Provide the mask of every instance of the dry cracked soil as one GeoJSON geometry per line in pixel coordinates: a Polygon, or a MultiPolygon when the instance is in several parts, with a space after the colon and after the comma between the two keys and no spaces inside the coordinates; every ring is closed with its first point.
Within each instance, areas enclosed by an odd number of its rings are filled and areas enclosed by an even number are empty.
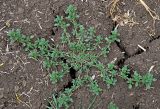
{"type": "MultiPolygon", "coordinates": [[[[49,77],[50,72],[42,68],[42,64],[41,60],[36,61],[29,58],[21,46],[14,44],[10,44],[7,35],[8,31],[14,28],[20,28],[25,35],[33,35],[37,37],[44,37],[50,41],[53,36],[58,38],[60,35],[59,29],[55,28],[53,25],[56,15],[65,15],[64,11],[69,4],[74,4],[77,8],[80,17],[79,21],[86,26],[94,26],[96,29],[98,34],[108,36],[117,23],[119,25],[118,29],[120,41],[112,44],[108,58],[108,62],[112,61],[116,59],[115,63],[118,67],[122,67],[124,65],[128,65],[133,70],[138,70],[143,74],[149,70],[153,66],[152,72],[157,80],[153,85],[153,88],[146,91],[144,87],[136,88],[129,90],[127,85],[124,80],[119,79],[117,85],[116,85],[108,90],[105,84],[100,79],[96,79],[103,91],[96,99],[94,105],[96,109],[107,109],[107,106],[110,101],[114,101],[118,105],[120,109],[160,109],[160,33],[160,23],[159,19],[154,19],[151,15],[140,2],[140,0],[118,0],[114,9],[113,8],[114,0],[0,0],[0,109],[47,109],[48,102],[53,92],[58,92],[64,89],[72,79],[71,75],[66,75],[64,81],[56,85],[51,84],[49,77]]],[[[88,107],[91,99],[93,99],[93,95],[89,92],[85,86],[74,92],[73,97],[74,102],[71,104],[70,109],[77,109],[81,101],[84,109],[88,107]]],[[[160,15],[160,0],[144,0],[147,5],[152,11],[154,17],[160,15]]]]}

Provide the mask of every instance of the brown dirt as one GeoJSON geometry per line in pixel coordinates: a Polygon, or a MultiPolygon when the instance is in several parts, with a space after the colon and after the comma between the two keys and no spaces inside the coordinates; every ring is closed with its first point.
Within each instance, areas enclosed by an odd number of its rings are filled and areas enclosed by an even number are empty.
{"type": "MultiPolygon", "coordinates": [[[[48,74],[51,72],[42,69],[41,59],[37,61],[28,58],[27,54],[23,50],[23,48],[16,44],[12,45],[9,42],[6,36],[7,31],[13,28],[20,28],[25,35],[33,35],[36,37],[44,37],[51,41],[52,36],[58,37],[60,33],[58,29],[53,27],[53,22],[56,15],[64,15],[64,11],[67,6],[72,3],[77,6],[80,17],[79,21],[86,26],[94,26],[97,30],[97,34],[108,36],[115,25],[115,23],[109,15],[109,10],[111,7],[111,0],[88,0],[87,2],[79,0],[21,0],[17,2],[17,0],[0,0],[0,64],[3,63],[0,67],[0,109],[45,109],[48,104],[48,101],[52,95],[52,93],[57,93],[65,87],[71,79],[69,75],[66,76],[64,81],[55,86],[51,85],[48,74]],[[10,26],[6,26],[6,22],[9,22],[10,26]]],[[[131,25],[127,23],[123,25],[119,25],[120,41],[122,42],[113,44],[107,62],[113,61],[116,57],[117,68],[125,64],[129,65],[131,69],[138,70],[143,74],[149,70],[151,66],[154,66],[153,73],[157,80],[154,84],[152,90],[144,90],[144,87],[136,88],[129,90],[127,84],[123,80],[119,79],[116,85],[110,89],[107,89],[106,85],[97,77],[98,82],[103,91],[100,96],[97,97],[94,106],[98,109],[106,109],[109,102],[114,100],[120,109],[160,109],[160,89],[159,85],[160,77],[159,71],[160,67],[160,30],[159,31],[160,21],[156,20],[154,25],[153,19],[141,4],[135,0],[120,0],[117,5],[117,9],[113,15],[123,16],[129,9],[129,13],[136,23],[137,24],[131,25]],[[147,51],[143,51],[138,45],[144,47],[147,51]]],[[[77,109],[82,102],[84,109],[86,109],[94,96],[89,92],[85,86],[75,91],[73,95],[74,102],[71,105],[70,109],[77,109]]],[[[159,15],[160,15],[160,0],[144,0],[147,5],[159,15]]]]}

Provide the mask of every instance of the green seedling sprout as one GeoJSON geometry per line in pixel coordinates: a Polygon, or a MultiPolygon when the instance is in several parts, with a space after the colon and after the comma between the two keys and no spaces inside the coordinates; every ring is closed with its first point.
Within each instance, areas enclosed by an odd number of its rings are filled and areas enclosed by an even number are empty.
{"type": "Polygon", "coordinates": [[[108,109],[119,109],[115,103],[111,102],[110,102],[108,106],[108,109]]]}

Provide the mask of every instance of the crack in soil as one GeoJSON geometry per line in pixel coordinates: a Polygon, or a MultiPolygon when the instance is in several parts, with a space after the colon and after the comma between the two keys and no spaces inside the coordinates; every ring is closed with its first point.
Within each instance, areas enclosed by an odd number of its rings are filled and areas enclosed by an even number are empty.
{"type": "MultiPolygon", "coordinates": [[[[145,52],[143,49],[139,48],[138,49],[133,55],[129,56],[131,57],[135,57],[134,56],[144,53],[142,52],[145,52]]],[[[149,49],[149,48],[150,47],[147,46],[143,47],[146,51],[149,49]]]]}
{"type": "Polygon", "coordinates": [[[62,57],[61,59],[63,62],[64,63],[68,65],[68,66],[72,68],[69,69],[69,75],[71,79],[68,81],[67,85],[64,85],[62,89],[61,89],[57,92],[57,96],[58,98],[58,93],[61,92],[65,91],[65,89],[70,88],[71,88],[73,84],[72,82],[75,78],[76,80],[76,73],[77,71],[72,67],[71,66],[68,62],[67,64],[67,59],[66,59],[62,57]]]}
{"type": "Polygon", "coordinates": [[[75,79],[76,79],[76,70],[72,67],[71,66],[70,71],[69,73],[72,80],[75,79]]]}
{"type": "MultiPolygon", "coordinates": [[[[75,79],[76,79],[76,72],[77,72],[72,66],[69,71],[69,75],[71,79],[67,84],[67,85],[64,86],[62,91],[65,91],[66,88],[71,88],[73,85],[72,81],[75,79]]],[[[70,66],[69,63],[68,65],[70,66]]]]}
{"type": "MultiPolygon", "coordinates": [[[[142,54],[144,52],[145,52],[143,49],[139,48],[138,49],[135,53],[131,55],[129,54],[128,53],[126,50],[124,45],[120,42],[116,42],[118,41],[115,42],[119,49],[124,55],[121,59],[118,60],[117,64],[116,64],[118,68],[122,68],[125,64],[125,61],[130,58],[134,57],[134,56],[142,54]]],[[[134,73],[132,69],[130,70],[130,74],[128,74],[128,78],[132,78],[132,76],[134,73]]],[[[112,32],[114,30],[117,25],[117,22],[113,22],[113,27],[112,32]]],[[[158,38],[154,38],[149,42],[153,42],[151,41],[156,40],[160,38],[160,36],[156,37],[158,38]]],[[[147,50],[146,51],[150,48],[147,46],[143,48],[147,50]]],[[[140,109],[136,107],[135,107],[134,109],[140,109]]]]}
{"type": "Polygon", "coordinates": [[[149,41],[149,43],[151,43],[155,40],[156,40],[160,39],[160,35],[157,36],[159,37],[152,37],[149,41]]]}
{"type": "MultiPolygon", "coordinates": [[[[143,53],[145,51],[140,48],[138,48],[138,49],[134,54],[130,55],[128,54],[126,50],[124,45],[120,42],[117,42],[116,40],[116,44],[121,52],[124,54],[124,57],[120,59],[117,63],[117,65],[120,69],[121,68],[123,67],[126,60],[130,58],[143,53]]],[[[115,29],[118,24],[116,21],[113,21],[113,26],[112,31],[115,29]]],[[[152,43],[151,42],[160,38],[160,34],[158,37],[154,38],[153,38],[148,42],[152,43]]],[[[143,48],[147,50],[150,48],[147,46],[145,47],[143,48]]]]}
{"type": "MultiPolygon", "coordinates": [[[[124,57],[120,59],[117,63],[117,65],[120,69],[121,68],[124,66],[125,60],[126,60],[131,57],[127,52],[125,49],[125,47],[120,43],[122,42],[117,42],[116,40],[116,44],[121,52],[124,54],[124,57]]],[[[113,26],[112,31],[115,29],[118,24],[116,21],[113,21],[113,26]]]]}
{"type": "Polygon", "coordinates": [[[116,42],[116,44],[120,50],[124,55],[123,59],[122,57],[117,63],[117,65],[120,69],[121,68],[123,67],[126,60],[131,57],[127,52],[124,47],[125,46],[122,46],[121,42],[116,42]]]}
{"type": "MultiPolygon", "coordinates": [[[[133,55],[129,55],[125,49],[124,45],[123,47],[122,44],[120,42],[116,42],[116,43],[120,50],[124,55],[124,57],[120,59],[119,60],[117,63],[118,68],[122,68],[125,64],[125,61],[130,58],[134,57],[134,56],[142,54],[144,52],[146,52],[140,48],[138,48],[138,49],[133,55]]],[[[128,78],[131,78],[134,72],[131,70],[129,75],[128,73],[128,78]]],[[[146,51],[150,48],[147,46],[143,48],[147,49],[146,50],[146,51]]]]}
{"type": "Polygon", "coordinates": [[[54,36],[55,36],[55,31],[57,30],[54,30],[54,27],[51,31],[51,35],[54,36]]]}
{"type": "MultiPolygon", "coordinates": [[[[63,57],[60,58],[60,59],[63,63],[69,65],[67,66],[71,67],[69,70],[69,72],[68,72],[71,79],[70,79],[66,85],[64,85],[61,89],[56,92],[55,93],[55,98],[58,98],[60,92],[62,92],[66,90],[64,89],[71,88],[73,85],[72,81],[75,79],[76,79],[76,73],[77,71],[72,67],[71,66],[70,63],[67,63],[67,59],[66,59],[63,57]]],[[[53,26],[51,30],[51,35],[54,36],[55,36],[58,31],[58,28],[54,26],[53,26]]],[[[57,15],[60,13],[58,12],[54,9],[50,8],[52,9],[52,13],[54,17],[55,20],[56,16],[57,15]]],[[[51,104],[48,102],[47,106],[50,107],[51,107],[51,104]]],[[[62,13],[65,15],[65,14],[64,10],[62,13]]],[[[61,8],[63,6],[62,4],[61,8]]],[[[58,10],[60,10],[59,8],[58,10]]]]}
{"type": "MultiPolygon", "coordinates": [[[[124,65],[126,60],[130,58],[143,53],[145,51],[140,48],[138,48],[138,50],[133,55],[129,55],[126,50],[125,47],[126,46],[123,46],[121,42],[117,42],[117,41],[115,42],[118,47],[123,54],[124,54],[124,57],[120,59],[117,63],[118,68],[122,68],[124,65]]],[[[69,75],[71,79],[71,80],[68,81],[67,85],[64,85],[62,89],[61,89],[55,93],[55,97],[58,98],[60,92],[62,92],[66,90],[64,89],[71,88],[73,85],[72,81],[75,79],[76,79],[76,73],[77,71],[72,67],[71,66],[68,62],[67,64],[67,59],[66,59],[63,57],[59,59],[61,60],[61,61],[66,64],[70,67],[71,67],[69,71],[69,75]]],[[[52,35],[54,36],[58,30],[57,28],[53,27],[52,31],[52,35]]],[[[128,78],[132,78],[133,70],[132,72],[132,68],[129,75],[128,73],[128,78]]],[[[114,30],[117,25],[117,22],[113,22],[113,29],[111,30],[114,30]]],[[[160,38],[160,36],[159,36],[155,38],[154,38],[149,41],[150,43],[154,40],[156,40],[160,38]]],[[[133,105],[133,109],[139,109],[139,105],[133,105]]],[[[147,49],[145,50],[148,50],[149,47],[148,46],[143,48],[147,49]]],[[[48,103],[47,107],[48,105],[48,107],[52,105],[49,103],[48,103]]]]}
{"type": "Polygon", "coordinates": [[[73,84],[72,82],[75,78],[76,80],[76,71],[72,66],[69,71],[69,72],[71,79],[67,84],[68,85],[66,85],[62,88],[64,89],[60,91],[65,91],[65,89],[70,88],[74,85],[73,84]]]}
{"type": "MultiPolygon", "coordinates": [[[[67,84],[68,85],[64,85],[62,89],[61,89],[55,93],[55,98],[58,98],[59,97],[59,93],[65,91],[65,89],[70,88],[74,85],[73,84],[72,82],[75,78],[76,80],[76,72],[77,72],[72,66],[69,70],[69,75],[71,79],[67,84]]],[[[62,61],[69,66],[71,65],[67,63],[65,58],[61,58],[62,61]]],[[[47,106],[50,107],[51,107],[51,104],[48,102],[47,106]]],[[[47,107],[47,109],[48,109],[48,108],[47,107]]]]}
{"type": "Polygon", "coordinates": [[[73,80],[76,79],[76,73],[77,71],[72,67],[71,66],[69,63],[67,63],[67,59],[66,59],[62,57],[61,59],[63,63],[67,64],[67,65],[72,68],[69,69],[69,75],[71,79],[67,84],[68,85],[66,85],[58,92],[63,91],[67,88],[71,88],[73,84],[72,83],[73,80]]]}
{"type": "Polygon", "coordinates": [[[140,109],[140,105],[139,104],[137,105],[133,105],[133,109],[140,109]]]}
{"type": "Polygon", "coordinates": [[[8,101],[6,101],[2,104],[4,104],[2,108],[3,109],[7,107],[8,105],[8,101]]]}

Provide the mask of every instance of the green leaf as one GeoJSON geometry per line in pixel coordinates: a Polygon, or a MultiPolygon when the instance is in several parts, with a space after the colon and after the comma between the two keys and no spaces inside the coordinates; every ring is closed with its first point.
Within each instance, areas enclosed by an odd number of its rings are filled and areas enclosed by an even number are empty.
{"type": "Polygon", "coordinates": [[[128,84],[128,88],[131,89],[132,88],[134,83],[132,78],[128,78],[127,82],[128,84]]]}
{"type": "Polygon", "coordinates": [[[149,72],[145,74],[142,78],[142,82],[146,87],[146,89],[150,89],[153,82],[157,80],[152,76],[154,75],[149,72]]]}
{"type": "Polygon", "coordinates": [[[99,95],[99,94],[102,90],[98,85],[97,81],[95,80],[91,80],[91,83],[89,85],[91,93],[92,91],[95,95],[99,95]]]}
{"type": "Polygon", "coordinates": [[[133,79],[135,82],[135,86],[138,87],[141,82],[142,78],[142,76],[136,71],[134,71],[133,79]]]}
{"type": "Polygon", "coordinates": [[[125,65],[125,67],[124,65],[122,69],[120,69],[120,75],[124,80],[128,79],[128,75],[130,74],[130,68],[129,70],[128,66],[125,65]]]}
{"type": "Polygon", "coordinates": [[[88,32],[87,30],[87,35],[90,40],[92,38],[96,36],[95,35],[96,32],[94,27],[89,27],[88,32]]]}
{"type": "Polygon", "coordinates": [[[34,59],[38,59],[39,55],[40,54],[36,51],[38,50],[32,50],[31,52],[30,50],[29,57],[30,57],[34,59]]]}
{"type": "Polygon", "coordinates": [[[107,77],[107,75],[104,79],[103,77],[103,81],[105,81],[109,89],[112,84],[114,87],[115,83],[116,85],[117,79],[112,77],[107,77]]]}
{"type": "Polygon", "coordinates": [[[77,15],[76,9],[77,10],[75,6],[74,5],[70,5],[67,7],[66,14],[67,14],[69,15],[65,18],[71,21],[73,21],[77,19],[78,18],[80,17],[77,15]]]}
{"type": "Polygon", "coordinates": [[[102,44],[103,39],[104,38],[100,35],[96,36],[96,39],[95,40],[98,46],[101,42],[102,44]]]}
{"type": "Polygon", "coordinates": [[[85,45],[86,44],[82,43],[73,42],[69,44],[69,46],[70,50],[74,52],[79,52],[87,50],[86,49],[85,45]]]}
{"type": "Polygon", "coordinates": [[[53,71],[50,75],[50,79],[53,84],[57,83],[60,79],[61,81],[64,75],[64,73],[62,72],[53,71]]]}
{"type": "Polygon", "coordinates": [[[16,41],[20,42],[22,38],[22,35],[20,29],[15,29],[17,30],[12,29],[12,30],[7,33],[9,34],[7,34],[12,42],[16,42],[16,41]]]}
{"type": "Polygon", "coordinates": [[[48,58],[44,60],[43,63],[43,67],[48,69],[52,67],[53,63],[52,60],[51,60],[48,58]]]}
{"type": "Polygon", "coordinates": [[[108,106],[108,109],[119,109],[116,105],[115,103],[111,102],[110,102],[108,106]]]}
{"type": "Polygon", "coordinates": [[[58,103],[59,107],[64,107],[66,109],[70,108],[69,107],[70,102],[74,102],[73,101],[70,95],[67,95],[63,93],[59,95],[61,96],[59,97],[58,98],[58,103]]]}
{"type": "Polygon", "coordinates": [[[117,29],[114,29],[114,31],[112,31],[110,36],[107,38],[105,39],[110,43],[112,43],[116,41],[119,42],[120,40],[118,38],[118,33],[117,29]]]}

